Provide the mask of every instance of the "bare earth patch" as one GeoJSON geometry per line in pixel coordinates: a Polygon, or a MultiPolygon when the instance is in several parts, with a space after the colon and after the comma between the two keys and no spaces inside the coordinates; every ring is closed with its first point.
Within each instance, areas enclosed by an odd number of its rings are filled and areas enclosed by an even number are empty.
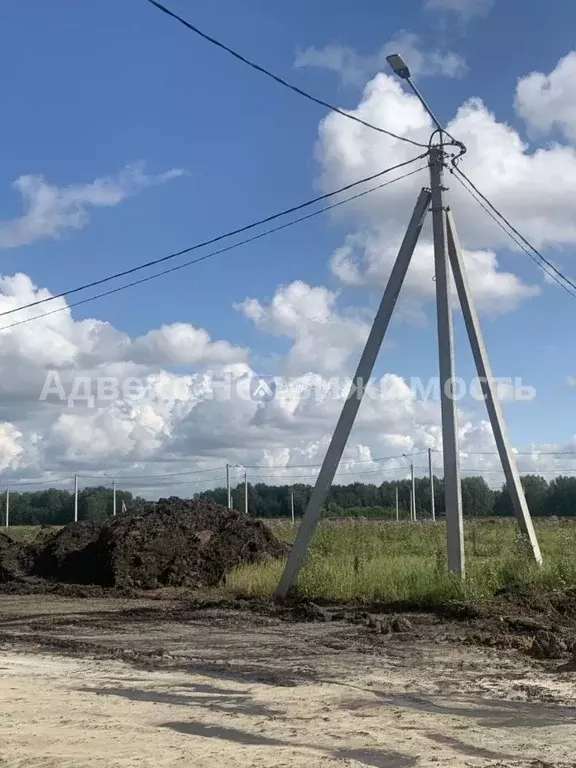
{"type": "Polygon", "coordinates": [[[233,609],[209,608],[199,611],[159,601],[78,600],[43,596],[0,597],[0,764],[5,768],[137,768],[179,766],[206,768],[344,767],[405,768],[412,766],[478,766],[540,768],[576,766],[576,672],[558,672],[559,662],[541,662],[515,651],[473,647],[446,641],[451,626],[427,616],[410,618],[415,631],[384,635],[344,622],[297,622],[233,609]]]}

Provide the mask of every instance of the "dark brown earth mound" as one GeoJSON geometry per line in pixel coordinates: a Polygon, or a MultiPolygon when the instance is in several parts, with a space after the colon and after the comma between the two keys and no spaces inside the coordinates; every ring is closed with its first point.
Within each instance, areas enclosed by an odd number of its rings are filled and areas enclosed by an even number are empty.
{"type": "MultiPolygon", "coordinates": [[[[70,524],[37,545],[34,560],[34,574],[41,577],[72,583],[86,583],[86,574],[92,570],[92,566],[88,565],[89,553],[86,549],[97,540],[102,528],[103,523],[92,521],[83,521],[70,524]]],[[[31,550],[34,550],[35,544],[31,544],[31,550]]]]}
{"type": "Polygon", "coordinates": [[[206,587],[218,584],[230,569],[240,564],[259,562],[271,557],[281,557],[287,555],[288,547],[277,540],[266,526],[242,513],[206,501],[187,501],[172,497],[138,507],[101,525],[93,523],[77,523],[66,527],[39,549],[34,573],[45,578],[72,583],[101,585],[106,587],[152,589],[162,586],[206,587]]]}
{"type": "Polygon", "coordinates": [[[4,534],[0,532],[0,583],[8,582],[21,579],[26,575],[28,565],[26,553],[23,547],[4,534]]]}

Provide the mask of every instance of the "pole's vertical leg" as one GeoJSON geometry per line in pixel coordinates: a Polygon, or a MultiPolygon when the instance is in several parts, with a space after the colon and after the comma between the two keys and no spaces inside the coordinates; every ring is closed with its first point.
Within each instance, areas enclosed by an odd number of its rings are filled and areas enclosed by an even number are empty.
{"type": "Polygon", "coordinates": [[[444,154],[441,146],[432,146],[430,153],[430,164],[432,200],[433,235],[434,243],[436,290],[442,425],[444,477],[446,509],[448,564],[451,571],[463,577],[465,573],[464,538],[457,427],[457,414],[454,393],[454,360],[452,315],[450,306],[448,258],[446,234],[446,219],[443,195],[443,166],[444,154]]]}
{"type": "Polygon", "coordinates": [[[447,212],[449,254],[457,290],[475,363],[491,424],[511,498],[514,511],[521,531],[529,541],[534,559],[539,564],[543,563],[538,541],[507,435],[501,406],[494,387],[492,374],[476,310],[471,295],[452,212],[447,212]]]}
{"type": "Polygon", "coordinates": [[[290,589],[296,582],[301,565],[318,522],[321,510],[339,464],[363,396],[364,389],[370,377],[410,262],[411,258],[419,237],[430,200],[430,192],[422,189],[413,213],[369,335],[347,398],[344,405],[321,468],[309,502],[276,592],[277,597],[284,598],[290,589]]]}

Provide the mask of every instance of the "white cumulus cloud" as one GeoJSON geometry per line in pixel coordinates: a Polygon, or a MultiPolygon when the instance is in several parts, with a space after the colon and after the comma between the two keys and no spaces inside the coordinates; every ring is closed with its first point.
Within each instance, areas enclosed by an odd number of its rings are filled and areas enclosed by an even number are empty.
{"type": "MultiPolygon", "coordinates": [[[[563,249],[576,243],[576,225],[572,201],[576,192],[576,150],[572,146],[556,144],[543,148],[531,149],[513,128],[497,119],[479,99],[470,99],[461,106],[447,126],[451,134],[465,143],[468,149],[461,166],[487,196],[537,247],[563,249]]],[[[383,285],[387,276],[420,189],[429,183],[425,171],[354,202],[338,214],[355,220],[355,228],[332,256],[332,269],[345,285],[383,285]]],[[[473,285],[480,307],[505,311],[515,308],[522,299],[537,295],[538,287],[524,282],[510,271],[502,269],[497,249],[517,249],[514,245],[451,175],[446,174],[447,200],[453,208],[468,270],[474,275],[473,285]]],[[[333,189],[414,156],[414,147],[365,129],[339,115],[330,114],[321,123],[317,154],[320,164],[320,180],[324,189],[333,189]]],[[[426,142],[434,128],[415,96],[403,90],[396,78],[379,74],[368,83],[354,114],[364,120],[420,142],[426,142]]],[[[415,296],[424,298],[432,293],[432,261],[430,224],[425,227],[407,282],[408,292],[415,296]]],[[[539,273],[534,272],[534,281],[541,281],[539,273]]]]}
{"type": "Polygon", "coordinates": [[[546,134],[556,127],[569,141],[576,141],[576,90],[574,86],[576,78],[576,51],[572,51],[558,62],[555,68],[548,74],[534,72],[520,79],[517,87],[516,110],[537,133],[546,134]]]}
{"type": "Polygon", "coordinates": [[[343,83],[353,85],[363,84],[377,72],[388,70],[389,66],[385,58],[390,54],[400,52],[415,77],[428,76],[460,77],[467,73],[467,66],[464,57],[451,51],[446,51],[439,49],[425,50],[422,46],[419,36],[411,31],[401,30],[376,52],[372,54],[363,55],[346,46],[331,44],[323,48],[310,47],[298,53],[295,62],[296,68],[309,67],[326,69],[337,73],[343,83]]]}
{"type": "Polygon", "coordinates": [[[448,12],[452,12],[460,17],[464,20],[468,20],[474,16],[484,15],[491,9],[494,4],[495,0],[425,0],[425,7],[431,10],[448,12]]]}
{"type": "Polygon", "coordinates": [[[10,220],[0,221],[0,248],[10,248],[29,244],[43,238],[55,238],[67,230],[83,228],[89,220],[89,209],[96,207],[108,207],[115,206],[141,189],[154,185],[164,183],[186,173],[180,169],[175,169],[156,175],[146,174],[144,163],[138,163],[127,167],[115,176],[103,177],[86,184],[74,184],[62,187],[50,184],[40,175],[22,175],[12,184],[22,197],[24,212],[20,217],[10,220]]]}
{"type": "Polygon", "coordinates": [[[259,330],[292,340],[292,346],[286,358],[286,371],[291,374],[311,371],[327,373],[344,371],[351,353],[357,349],[366,339],[369,331],[369,325],[358,317],[341,315],[336,308],[337,295],[323,286],[313,287],[302,281],[295,281],[289,285],[280,287],[267,307],[257,299],[251,297],[236,306],[247,318],[251,319],[259,330]]]}

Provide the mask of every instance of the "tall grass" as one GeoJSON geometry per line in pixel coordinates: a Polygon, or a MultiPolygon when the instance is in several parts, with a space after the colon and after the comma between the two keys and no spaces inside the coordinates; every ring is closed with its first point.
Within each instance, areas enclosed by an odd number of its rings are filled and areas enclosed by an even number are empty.
{"type": "MultiPolygon", "coordinates": [[[[310,597],[344,600],[356,599],[402,601],[425,605],[442,603],[450,600],[486,598],[503,586],[538,583],[550,588],[562,588],[576,584],[576,523],[541,521],[536,524],[545,564],[539,568],[529,561],[524,540],[518,535],[516,525],[509,521],[466,521],[465,540],[467,560],[466,579],[462,581],[451,574],[446,567],[445,525],[441,523],[386,523],[371,521],[323,521],[314,537],[299,579],[299,588],[310,597]]],[[[227,579],[227,589],[237,594],[265,596],[273,594],[285,562],[274,561],[258,565],[243,566],[233,571],[227,579]]],[[[298,527],[283,521],[270,524],[278,538],[291,542],[298,527]]]]}

